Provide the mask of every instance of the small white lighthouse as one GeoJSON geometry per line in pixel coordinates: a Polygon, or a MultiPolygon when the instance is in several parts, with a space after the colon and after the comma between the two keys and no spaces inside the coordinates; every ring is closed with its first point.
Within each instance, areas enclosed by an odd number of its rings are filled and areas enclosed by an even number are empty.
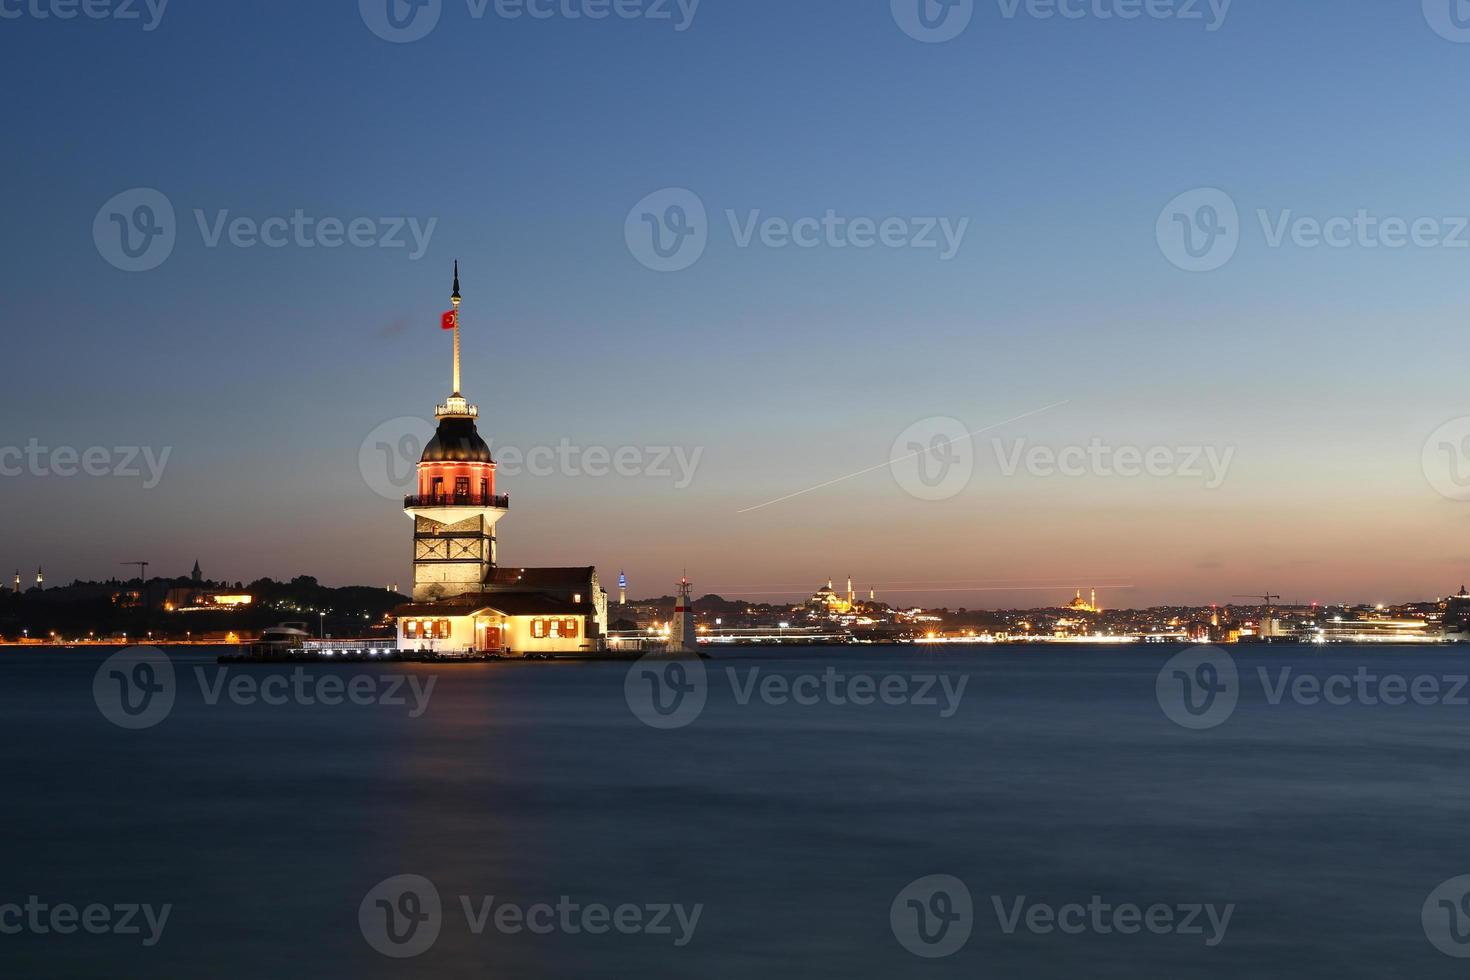
{"type": "Polygon", "coordinates": [[[697,637],[691,595],[692,585],[686,576],[680,579],[671,628],[669,651],[673,653],[697,651],[697,637]]]}

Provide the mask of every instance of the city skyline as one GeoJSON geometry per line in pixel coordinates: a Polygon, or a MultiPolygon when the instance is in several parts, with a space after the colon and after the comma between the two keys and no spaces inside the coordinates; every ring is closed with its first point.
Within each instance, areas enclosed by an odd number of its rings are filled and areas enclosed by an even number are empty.
{"type": "MultiPolygon", "coordinates": [[[[43,72],[57,83],[18,108],[10,163],[27,193],[12,201],[6,298],[14,363],[66,368],[16,372],[0,396],[14,451],[102,449],[113,472],[132,446],[134,476],[40,475],[26,459],[3,483],[14,512],[45,519],[8,522],[0,563],[46,566],[52,583],[104,577],[129,558],[185,569],[196,558],[239,579],[303,572],[339,586],[407,580],[403,519],[361,462],[376,432],[406,437],[448,391],[447,352],[437,322],[451,260],[465,267],[465,386],[494,452],[637,449],[645,471],[663,451],[668,475],[500,474],[517,510],[501,544],[507,565],[589,562],[670,587],[686,567],[701,592],[805,591],[831,574],[866,576],[930,604],[1017,607],[1015,598],[966,586],[1122,584],[1132,605],[1201,604],[1260,588],[1317,601],[1401,602],[1450,592],[1470,571],[1455,534],[1470,513],[1425,466],[1468,414],[1457,378],[1467,288],[1452,230],[1466,196],[1451,119],[1470,48],[1447,41],[1418,9],[1363,9],[1350,16],[1232,5],[1224,22],[1056,20],[977,7],[971,26],[943,45],[915,40],[881,3],[849,11],[703,3],[690,21],[473,18],[447,3],[442,26],[414,43],[389,44],[352,9],[300,9],[282,21],[172,6],[153,31],[118,23],[7,21],[27,41],[0,71],[14,86],[43,72]],[[1179,196],[1214,187],[1237,209],[1240,242],[1221,268],[1189,273],[1162,237],[1179,196]],[[129,272],[97,244],[117,195],[154,188],[175,212],[173,250],[156,268],[129,272]],[[664,218],[685,191],[704,209],[708,243],[689,267],[661,273],[631,238],[644,214],[664,218]],[[887,462],[957,431],[975,435],[972,476],[930,500],[887,462]],[[1171,450],[1174,476],[1103,475],[1092,445],[1107,452],[1171,450]],[[82,86],[93,70],[133,80],[133,112],[117,113],[82,86]],[[1435,218],[1442,247],[1393,246],[1385,222],[1435,218]],[[382,247],[327,246],[322,224],[361,218],[382,247]],[[1356,219],[1346,246],[1318,245],[1293,220],[1356,219]],[[597,79],[654,65],[669,80],[646,91],[600,87],[597,79]],[[1084,454],[1081,476],[1026,462],[1034,449],[1084,454]],[[176,85],[179,71],[237,76],[239,91],[176,85]],[[904,246],[857,243],[893,217],[904,246]],[[229,121],[224,127],[156,127],[184,114],[229,121]],[[268,43],[296,66],[291,74],[249,53],[268,43]],[[1110,83],[1082,100],[1077,88],[1099,77],[1110,83]]],[[[1454,478],[1470,454],[1444,458],[1454,478]]]]}

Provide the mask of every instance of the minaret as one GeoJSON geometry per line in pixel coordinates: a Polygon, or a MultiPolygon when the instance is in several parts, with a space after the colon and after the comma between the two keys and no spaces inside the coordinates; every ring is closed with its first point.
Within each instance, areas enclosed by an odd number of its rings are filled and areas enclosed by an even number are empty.
{"type": "Polygon", "coordinates": [[[21,574],[18,569],[16,569],[14,579],[15,593],[20,594],[22,590],[22,579],[21,574]]]}
{"type": "Polygon", "coordinates": [[[1095,587],[1091,589],[1091,594],[1090,604],[1093,612],[1099,612],[1102,610],[1098,609],[1096,591],[1095,587]]]}
{"type": "Polygon", "coordinates": [[[38,566],[36,577],[36,585],[37,589],[42,589],[44,585],[44,577],[42,568],[38,566]]]}
{"type": "Polygon", "coordinates": [[[424,450],[418,466],[418,492],[405,498],[405,511],[414,521],[414,602],[423,602],[480,591],[497,563],[496,524],[509,511],[509,496],[495,494],[495,468],[490,449],[475,428],[479,410],[462,396],[459,309],[462,301],[456,260],[451,295],[453,310],[443,316],[443,323],[454,330],[452,393],[445,403],[436,407],[437,431],[424,450]]]}
{"type": "Polygon", "coordinates": [[[619,592],[619,602],[620,606],[626,606],[626,598],[627,580],[624,572],[620,569],[618,580],[619,592]]]}
{"type": "Polygon", "coordinates": [[[691,593],[692,586],[686,575],[680,579],[673,619],[671,625],[670,652],[693,652],[697,650],[697,636],[692,606],[691,593]]]}
{"type": "Polygon", "coordinates": [[[854,608],[855,600],[852,577],[849,574],[847,581],[847,599],[848,609],[850,612],[854,608]]]}

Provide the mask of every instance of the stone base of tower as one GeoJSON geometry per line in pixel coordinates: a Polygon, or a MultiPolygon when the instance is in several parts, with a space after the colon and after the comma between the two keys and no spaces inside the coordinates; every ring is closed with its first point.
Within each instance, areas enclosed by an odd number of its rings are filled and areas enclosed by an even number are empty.
{"type": "Polygon", "coordinates": [[[430,602],[481,590],[494,571],[496,558],[496,541],[493,522],[480,513],[454,522],[441,521],[416,512],[414,539],[414,582],[412,595],[415,602],[430,602]]]}

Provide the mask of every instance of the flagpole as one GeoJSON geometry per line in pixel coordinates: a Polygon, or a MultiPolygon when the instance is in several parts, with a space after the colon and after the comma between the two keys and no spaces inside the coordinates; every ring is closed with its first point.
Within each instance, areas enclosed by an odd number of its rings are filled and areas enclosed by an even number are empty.
{"type": "Polygon", "coordinates": [[[460,341],[459,308],[461,303],[457,259],[454,264],[454,276],[452,298],[452,304],[454,308],[453,392],[456,398],[461,395],[461,348],[460,341]]]}

